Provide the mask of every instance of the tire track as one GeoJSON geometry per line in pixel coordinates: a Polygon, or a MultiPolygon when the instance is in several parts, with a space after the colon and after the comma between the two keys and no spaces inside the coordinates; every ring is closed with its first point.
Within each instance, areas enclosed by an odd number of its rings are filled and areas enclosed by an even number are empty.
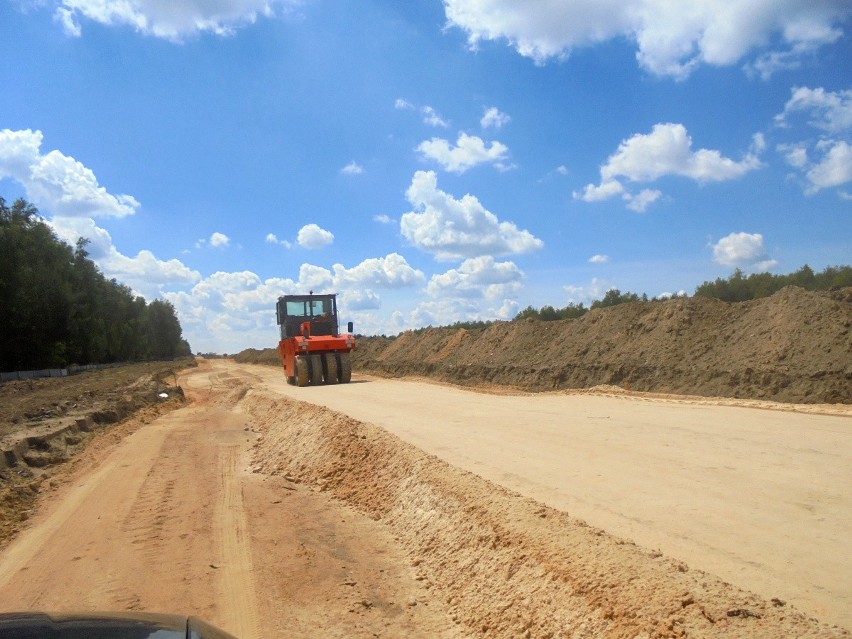
{"type": "Polygon", "coordinates": [[[217,506],[215,520],[217,524],[217,548],[221,562],[217,574],[217,600],[230,602],[222,622],[223,627],[242,639],[260,639],[258,612],[254,584],[253,569],[247,521],[243,503],[242,488],[239,475],[240,447],[237,443],[222,446],[219,454],[220,482],[220,500],[217,506]]]}
{"type": "Polygon", "coordinates": [[[137,495],[143,482],[125,471],[129,464],[126,459],[132,455],[139,464],[151,464],[157,456],[162,439],[162,430],[153,427],[136,433],[123,442],[100,466],[69,489],[51,511],[40,515],[29,530],[5,549],[0,564],[0,599],[3,609],[36,609],[57,606],[57,600],[65,606],[86,607],[96,592],[102,592],[104,579],[109,582],[112,572],[110,568],[101,571],[83,588],[71,588],[72,581],[89,566],[98,562],[105,549],[121,545],[123,535],[118,531],[113,535],[106,535],[104,531],[125,519],[131,508],[127,495],[137,495]],[[68,581],[65,589],[61,582],[63,573],[68,581]]]}

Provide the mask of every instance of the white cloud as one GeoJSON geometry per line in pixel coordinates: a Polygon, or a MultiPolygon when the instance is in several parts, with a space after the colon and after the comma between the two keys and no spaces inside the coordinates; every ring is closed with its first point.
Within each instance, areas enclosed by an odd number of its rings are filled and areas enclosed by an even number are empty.
{"type": "Polygon", "coordinates": [[[200,279],[200,274],[176,259],[161,260],[148,250],[139,251],[135,257],[125,256],[115,247],[108,231],[96,224],[94,217],[122,217],[134,214],[140,205],[131,195],[111,195],[98,182],[93,172],[75,159],[55,150],[43,155],[40,150],[43,140],[42,132],[28,130],[16,131],[0,130],[0,179],[10,178],[23,185],[28,199],[40,209],[60,239],[74,246],[80,237],[90,240],[85,250],[107,278],[114,278],[150,301],[161,296],[167,287],[192,284],[200,279]]]}
{"type": "Polygon", "coordinates": [[[326,289],[333,286],[333,279],[331,271],[323,267],[313,265],[305,263],[300,267],[299,276],[299,283],[302,288],[307,288],[307,290],[317,290],[326,289]]]}
{"type": "Polygon", "coordinates": [[[625,191],[624,187],[619,181],[610,179],[611,180],[602,180],[600,185],[589,184],[585,186],[582,192],[574,192],[572,197],[588,202],[593,202],[602,201],[618,195],[623,195],[625,191]]]}
{"type": "Polygon", "coordinates": [[[626,193],[622,196],[628,203],[626,204],[627,208],[637,212],[644,213],[650,205],[657,201],[662,195],[661,191],[654,189],[644,189],[641,191],[636,196],[626,193]]]}
{"type": "Polygon", "coordinates": [[[514,295],[520,290],[523,273],[513,261],[497,262],[489,255],[465,260],[457,269],[451,269],[444,273],[433,275],[425,291],[433,298],[453,297],[474,299],[503,300],[514,295]]]}
{"type": "Polygon", "coordinates": [[[446,139],[436,138],[422,142],[417,148],[424,159],[431,159],[441,165],[444,170],[460,174],[480,164],[487,163],[502,169],[510,168],[505,164],[508,154],[508,147],[497,141],[493,141],[489,148],[481,138],[464,133],[460,133],[455,148],[446,139]]]}
{"type": "Polygon", "coordinates": [[[822,132],[819,141],[812,140],[778,144],[776,149],[790,166],[800,171],[805,183],[805,194],[812,195],[823,189],[836,187],[852,181],[852,146],[850,146],[849,133],[852,129],[852,89],[834,92],[826,91],[822,88],[795,87],[791,91],[791,96],[783,111],[775,116],[775,122],[782,129],[788,128],[791,119],[796,115],[802,113],[808,117],[808,125],[822,132]]]}
{"type": "Polygon", "coordinates": [[[289,241],[285,240],[281,240],[273,233],[268,233],[265,239],[266,243],[275,244],[280,245],[288,249],[292,247],[292,245],[289,241]]]}
{"type": "MultiPolygon", "coordinates": [[[[447,326],[459,321],[471,321],[510,320],[518,313],[519,305],[515,300],[497,300],[495,304],[482,306],[481,302],[458,297],[431,300],[420,303],[409,315],[407,325],[416,327],[430,326],[447,326]]],[[[403,317],[402,324],[406,323],[403,317]]]]}
{"type": "Polygon", "coordinates": [[[500,222],[495,215],[483,207],[477,198],[468,194],[458,200],[437,188],[437,175],[433,172],[417,171],[405,195],[416,211],[406,213],[401,217],[400,225],[402,234],[411,244],[424,251],[435,255],[437,259],[447,261],[487,255],[504,255],[526,253],[543,248],[543,242],[525,230],[519,230],[512,222],[500,222]]]}
{"type": "Polygon", "coordinates": [[[362,174],[364,171],[363,167],[353,160],[351,162],[341,169],[341,173],[348,175],[355,175],[362,174]]]}
{"type": "Polygon", "coordinates": [[[643,182],[653,181],[667,175],[683,176],[702,182],[723,181],[739,177],[761,165],[754,155],[748,154],[740,163],[725,157],[717,150],[700,149],[693,152],[691,138],[682,124],[655,124],[650,134],[637,134],[624,141],[601,169],[602,178],[611,179],[620,176],[632,181],[643,182]]]}
{"type": "Polygon", "coordinates": [[[516,317],[520,310],[520,304],[515,300],[506,299],[499,308],[495,309],[494,319],[508,321],[516,317]]]}
{"type": "Polygon", "coordinates": [[[81,32],[81,17],[109,26],[128,26],[141,33],[176,41],[201,32],[208,32],[220,35],[231,35],[238,27],[253,23],[261,16],[269,17],[278,12],[286,12],[300,5],[300,0],[219,0],[212,2],[201,0],[182,0],[178,2],[163,2],[159,0],[126,0],[119,2],[109,2],[102,0],[62,0],[54,15],[55,20],[62,25],[68,36],[79,36],[81,32]]]}
{"type": "Polygon", "coordinates": [[[217,272],[200,281],[188,291],[171,292],[164,296],[174,304],[186,337],[195,351],[235,352],[244,349],[247,342],[259,345],[276,343],[278,338],[274,309],[278,297],[286,293],[300,291],[299,284],[290,279],[272,278],[264,281],[250,271],[229,273],[217,272]]]}
{"type": "Polygon", "coordinates": [[[805,112],[811,115],[810,124],[816,128],[835,134],[852,129],[852,89],[835,92],[825,91],[822,87],[814,89],[804,87],[792,88],[792,96],[786,104],[783,112],[775,116],[776,123],[781,126],[785,126],[790,116],[798,112],[805,112]]]}
{"type": "Polygon", "coordinates": [[[209,242],[210,246],[217,248],[223,248],[227,247],[230,243],[230,238],[226,235],[219,232],[215,232],[210,235],[209,242]]]}
{"type": "Polygon", "coordinates": [[[724,265],[736,265],[745,262],[750,262],[763,255],[764,251],[763,238],[762,234],[733,233],[721,239],[713,247],[714,261],[724,265]]]}
{"type": "Polygon", "coordinates": [[[330,269],[306,263],[300,267],[298,279],[274,278],[263,280],[252,271],[232,272],[217,272],[199,281],[187,291],[171,292],[164,294],[175,306],[186,336],[196,351],[236,352],[251,344],[259,346],[276,344],[279,334],[275,322],[275,304],[279,296],[290,293],[335,292],[340,294],[338,301],[341,314],[352,314],[360,330],[383,329],[383,321],[366,312],[381,307],[382,300],[374,289],[400,289],[422,285],[425,280],[423,273],[411,267],[403,257],[397,254],[390,254],[382,258],[369,259],[350,268],[338,263],[330,269]]]}
{"type": "Polygon", "coordinates": [[[784,156],[786,162],[792,167],[800,169],[808,165],[809,161],[807,145],[803,143],[796,144],[779,144],[775,149],[784,156]]]}
{"type": "Polygon", "coordinates": [[[399,98],[395,100],[394,108],[398,110],[412,110],[416,107],[405,99],[399,98]]]}
{"type": "Polygon", "coordinates": [[[79,238],[89,239],[89,243],[86,248],[90,258],[97,262],[111,254],[114,249],[112,238],[108,231],[98,226],[92,218],[67,217],[54,217],[48,222],[59,238],[73,247],[79,238]]]}
{"type": "Polygon", "coordinates": [[[381,305],[381,299],[375,292],[369,289],[360,289],[358,290],[349,290],[344,292],[339,300],[341,308],[345,309],[350,312],[380,309],[381,305]]]}
{"type": "Polygon", "coordinates": [[[396,221],[389,216],[385,214],[378,214],[373,216],[373,221],[383,224],[392,224],[396,221]]]}
{"type": "Polygon", "coordinates": [[[592,278],[588,285],[567,285],[563,287],[567,294],[567,302],[576,304],[578,303],[589,304],[595,300],[602,299],[606,292],[613,287],[607,282],[598,278],[592,278]]]}
{"type": "Polygon", "coordinates": [[[90,240],[86,248],[90,258],[95,262],[107,278],[113,278],[131,288],[135,293],[143,296],[149,301],[162,296],[166,288],[193,284],[201,278],[200,273],[191,269],[177,259],[160,260],[149,250],[140,250],[134,258],[124,255],[117,250],[108,231],[100,227],[90,218],[55,217],[48,222],[61,240],[73,246],[80,237],[90,240]]]}
{"type": "Polygon", "coordinates": [[[5,129],[0,132],[0,179],[10,178],[20,183],[26,190],[27,198],[39,208],[56,216],[69,217],[121,217],[132,215],[141,204],[131,195],[111,195],[104,187],[100,186],[94,172],[73,158],[55,150],[42,154],[40,150],[43,140],[42,131],[23,130],[17,131],[5,129]]]}
{"type": "Polygon", "coordinates": [[[81,27],[75,16],[73,11],[64,7],[58,7],[54,14],[54,20],[61,25],[64,32],[70,37],[80,37],[82,33],[81,27]]]}
{"type": "Polygon", "coordinates": [[[768,259],[753,263],[749,269],[755,272],[765,272],[770,270],[778,265],[777,260],[772,259],[768,259]]]}
{"type": "Polygon", "coordinates": [[[714,261],[725,266],[738,266],[749,267],[758,271],[765,271],[777,265],[777,261],[767,259],[763,235],[758,233],[752,234],[742,232],[738,233],[732,233],[721,239],[712,246],[714,261]]]}
{"type": "MultiPolygon", "coordinates": [[[[747,153],[740,162],[725,157],[717,150],[700,149],[693,152],[691,138],[682,124],[655,124],[650,134],[637,134],[622,142],[616,151],[600,169],[601,185],[588,184],[581,192],[574,192],[574,198],[589,202],[600,201],[618,195],[628,202],[627,207],[642,212],[662,195],[658,190],[644,190],[637,195],[630,194],[617,178],[622,178],[632,182],[651,182],[666,176],[683,176],[702,183],[734,179],[762,166],[758,157],[752,152],[747,153]]],[[[756,139],[752,144],[753,148],[760,148],[756,139]]]]}
{"type": "Polygon", "coordinates": [[[340,264],[334,264],[333,269],[333,284],[340,289],[355,290],[365,287],[392,288],[410,287],[422,283],[425,278],[422,272],[410,266],[404,257],[396,253],[392,253],[383,258],[369,258],[354,267],[348,269],[340,264]]]}
{"type": "Polygon", "coordinates": [[[487,128],[491,127],[499,129],[508,124],[511,120],[510,116],[502,112],[496,107],[490,107],[485,112],[480,121],[481,128],[487,128]]]}
{"type": "Polygon", "coordinates": [[[424,123],[434,127],[441,127],[445,128],[449,126],[449,122],[445,120],[437,113],[433,107],[429,106],[424,106],[421,110],[424,123]]]}
{"type": "Polygon", "coordinates": [[[334,239],[334,235],[330,232],[322,228],[315,224],[309,224],[302,227],[299,231],[297,237],[298,244],[304,248],[313,249],[319,249],[331,244],[334,239]]]}
{"type": "Polygon", "coordinates": [[[480,307],[477,302],[460,298],[445,298],[422,302],[410,313],[409,324],[413,326],[445,326],[458,321],[474,321],[484,319],[480,307]]]}
{"type": "Polygon", "coordinates": [[[768,0],[708,0],[701,2],[672,2],[668,0],[610,0],[538,3],[534,4],[505,0],[444,0],[447,22],[467,32],[469,44],[475,48],[482,41],[505,40],[521,54],[541,64],[552,58],[565,59],[573,49],[590,46],[613,39],[628,38],[638,45],[637,60],[642,67],[654,74],[684,79],[700,64],[723,66],[735,64],[754,51],[766,49],[769,42],[780,43],[772,52],[780,52],[784,57],[770,58],[765,52],[759,61],[760,71],[766,75],[795,62],[796,57],[811,52],[821,45],[833,42],[842,34],[838,25],[852,13],[849,3],[840,1],[815,3],[810,0],[786,0],[780,3],[768,0]]]}
{"type": "Polygon", "coordinates": [[[602,264],[610,262],[610,257],[606,255],[598,254],[589,258],[588,262],[595,264],[602,264]]]}
{"type": "Polygon", "coordinates": [[[149,300],[162,296],[165,287],[184,286],[198,281],[201,276],[199,272],[191,269],[177,259],[160,260],[149,250],[140,250],[135,257],[129,257],[120,253],[113,247],[109,254],[97,262],[107,277],[113,278],[137,291],[139,291],[149,300]]]}
{"type": "Polygon", "coordinates": [[[767,143],[765,137],[763,133],[758,132],[753,135],[750,150],[753,154],[758,155],[764,152],[767,147],[767,143]]]}
{"type": "Polygon", "coordinates": [[[274,303],[278,296],[276,293],[279,286],[291,283],[281,278],[272,278],[264,282],[254,273],[250,271],[232,272],[223,272],[219,271],[206,278],[194,286],[192,290],[192,295],[203,301],[207,309],[216,311],[245,312],[261,308],[274,303]]]}
{"type": "Polygon", "coordinates": [[[822,189],[838,186],[852,181],[852,146],[844,141],[838,141],[830,144],[821,161],[813,166],[807,171],[806,175],[810,185],[806,190],[806,194],[812,194],[822,189]]]}
{"type": "Polygon", "coordinates": [[[821,46],[834,42],[843,36],[841,29],[828,29],[821,36],[817,33],[813,39],[799,41],[790,45],[788,49],[777,51],[770,51],[760,54],[755,60],[744,65],[745,72],[751,77],[759,77],[764,81],[768,80],[774,75],[780,72],[799,69],[808,58],[812,58],[821,46]]]}

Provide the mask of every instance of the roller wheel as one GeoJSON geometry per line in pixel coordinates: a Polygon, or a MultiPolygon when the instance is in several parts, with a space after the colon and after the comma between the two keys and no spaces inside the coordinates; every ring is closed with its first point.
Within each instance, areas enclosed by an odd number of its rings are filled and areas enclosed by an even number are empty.
{"type": "Polygon", "coordinates": [[[338,363],[338,379],[340,383],[349,383],[351,380],[351,362],[349,353],[337,353],[338,363]]]}
{"type": "Polygon", "coordinates": [[[322,377],[323,373],[322,366],[322,358],[320,354],[310,355],[310,383],[313,385],[318,385],[322,383],[322,377]]]}
{"type": "Polygon", "coordinates": [[[288,385],[295,385],[296,383],[296,377],[294,376],[287,376],[286,379],[288,385]]]}
{"type": "Polygon", "coordinates": [[[296,371],[295,380],[297,386],[302,387],[307,386],[310,382],[309,363],[307,358],[302,356],[296,356],[295,361],[295,367],[296,371]]]}
{"type": "Polygon", "coordinates": [[[334,384],[338,383],[338,367],[336,354],[332,353],[322,354],[323,373],[323,377],[326,384],[334,384]]]}

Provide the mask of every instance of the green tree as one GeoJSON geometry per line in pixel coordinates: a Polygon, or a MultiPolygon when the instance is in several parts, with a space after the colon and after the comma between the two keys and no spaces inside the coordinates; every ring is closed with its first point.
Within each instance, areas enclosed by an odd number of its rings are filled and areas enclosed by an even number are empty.
{"type": "Polygon", "coordinates": [[[639,301],[640,299],[637,294],[629,292],[622,294],[619,289],[614,288],[607,291],[602,300],[598,300],[592,303],[591,308],[604,308],[626,303],[639,301]]]}
{"type": "Polygon", "coordinates": [[[736,302],[767,297],[786,286],[793,285],[809,290],[827,290],[838,287],[852,286],[852,266],[829,267],[817,274],[806,264],[798,270],[786,275],[776,275],[768,273],[759,273],[746,276],[738,269],[727,279],[719,278],[712,282],[704,282],[696,288],[695,295],[715,298],[730,302],[736,302]]]}
{"type": "Polygon", "coordinates": [[[539,316],[542,321],[552,321],[560,319],[560,315],[553,306],[547,305],[542,307],[540,311],[539,316]]]}
{"type": "Polygon", "coordinates": [[[539,310],[529,306],[521,311],[515,316],[514,320],[520,320],[528,318],[537,319],[544,321],[552,321],[564,319],[575,319],[580,317],[590,310],[581,303],[570,303],[562,309],[556,309],[550,305],[546,305],[539,310]]]}
{"type": "Polygon", "coordinates": [[[539,311],[530,305],[521,311],[515,316],[514,320],[521,320],[529,318],[534,319],[539,319],[539,311]]]}
{"type": "Polygon", "coordinates": [[[92,362],[103,363],[113,361],[108,354],[106,329],[107,323],[103,311],[103,304],[106,291],[103,285],[103,277],[93,262],[89,259],[86,247],[90,241],[81,237],[77,242],[73,262],[74,285],[73,290],[73,303],[70,316],[70,324],[72,349],[70,353],[71,362],[88,363],[92,362]]]}
{"type": "Polygon", "coordinates": [[[146,324],[148,341],[149,355],[155,359],[165,359],[178,356],[184,349],[181,336],[182,331],[173,306],[170,302],[162,300],[154,300],[147,308],[146,324]]]}
{"type": "Polygon", "coordinates": [[[32,205],[19,198],[11,207],[0,197],[0,345],[0,370],[23,370],[81,364],[127,361],[151,357],[166,358],[190,354],[189,344],[181,337],[182,331],[172,304],[159,300],[148,305],[143,298],[134,296],[129,288],[113,280],[107,280],[91,260],[87,250],[88,240],[80,238],[74,248],[59,240],[32,205]]]}
{"type": "Polygon", "coordinates": [[[67,348],[68,314],[71,302],[71,264],[73,257],[69,246],[61,242],[39,216],[35,207],[20,198],[9,208],[4,199],[0,198],[0,315],[0,365],[5,370],[62,366],[65,362],[67,348]]]}
{"type": "Polygon", "coordinates": [[[815,273],[809,265],[805,264],[802,268],[789,276],[788,284],[799,286],[807,290],[815,290],[816,278],[815,273]]]}

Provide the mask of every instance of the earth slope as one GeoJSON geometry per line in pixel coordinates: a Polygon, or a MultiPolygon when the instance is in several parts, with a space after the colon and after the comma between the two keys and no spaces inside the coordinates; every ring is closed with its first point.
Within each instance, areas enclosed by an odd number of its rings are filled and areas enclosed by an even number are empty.
{"type": "Polygon", "coordinates": [[[616,385],[628,390],[708,396],[762,399],[794,403],[852,403],[852,288],[824,294],[789,286],[770,297],[736,304],[707,298],[681,298],[663,302],[637,302],[591,311],[579,319],[544,322],[532,319],[497,323],[480,330],[437,328],[406,332],[394,338],[361,338],[353,365],[356,370],[390,376],[426,376],[463,385],[493,384],[537,391],[616,385]]]}

